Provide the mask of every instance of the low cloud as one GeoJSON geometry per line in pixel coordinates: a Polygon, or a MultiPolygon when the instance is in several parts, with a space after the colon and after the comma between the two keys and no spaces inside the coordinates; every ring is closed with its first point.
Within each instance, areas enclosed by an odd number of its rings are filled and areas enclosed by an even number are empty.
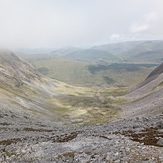
{"type": "Polygon", "coordinates": [[[130,31],[134,34],[139,34],[140,36],[140,34],[144,35],[159,36],[163,35],[163,17],[162,12],[158,12],[160,11],[156,12],[151,12],[143,16],[139,21],[132,23],[131,28],[130,26],[130,31]]]}
{"type": "Polygon", "coordinates": [[[120,35],[118,34],[113,34],[110,36],[110,40],[115,41],[120,39],[120,35]]]}
{"type": "Polygon", "coordinates": [[[108,0],[69,0],[45,0],[0,0],[0,46],[4,45],[4,46],[13,48],[18,47],[57,47],[68,46],[68,45],[84,47],[111,42],[128,41],[136,39],[156,38],[163,37],[163,13],[162,9],[163,1],[159,0],[154,1],[152,0],[114,0],[116,1],[108,0]],[[151,37],[147,37],[147,35],[151,35],[151,37]]]}
{"type": "Polygon", "coordinates": [[[148,30],[149,26],[148,24],[133,24],[131,28],[131,31],[134,33],[139,33],[144,32],[148,30]]]}

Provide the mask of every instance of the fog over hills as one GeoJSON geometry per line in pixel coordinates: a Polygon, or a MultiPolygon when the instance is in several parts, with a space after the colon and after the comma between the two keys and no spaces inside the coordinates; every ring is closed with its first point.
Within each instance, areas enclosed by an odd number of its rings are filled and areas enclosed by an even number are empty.
{"type": "Polygon", "coordinates": [[[120,56],[123,54],[121,53],[124,53],[132,49],[132,48],[137,46],[144,42],[145,41],[130,41],[128,42],[124,42],[114,43],[102,45],[100,45],[92,47],[94,49],[99,49],[108,51],[113,54],[117,54],[115,55],[120,56]]]}
{"type": "Polygon", "coordinates": [[[163,58],[163,41],[161,40],[155,40],[151,41],[140,41],[126,42],[110,44],[107,45],[97,46],[93,48],[97,49],[106,50],[119,57],[125,60],[125,61],[134,62],[157,62],[161,63],[163,58]]]}
{"type": "Polygon", "coordinates": [[[92,47],[93,48],[80,48],[68,46],[63,48],[54,50],[51,48],[47,48],[43,49],[43,48],[32,49],[28,48],[20,49],[15,49],[14,51],[18,53],[19,53],[20,57],[22,53],[24,55],[28,58],[31,53],[33,55],[29,57],[31,57],[44,58],[48,56],[48,57],[52,57],[56,56],[65,57],[70,59],[81,60],[85,61],[104,60],[108,62],[128,62],[149,63],[161,63],[163,59],[163,41],[161,40],[152,40],[148,41],[135,41],[125,42],[113,43],[104,45],[100,45],[92,47]]]}

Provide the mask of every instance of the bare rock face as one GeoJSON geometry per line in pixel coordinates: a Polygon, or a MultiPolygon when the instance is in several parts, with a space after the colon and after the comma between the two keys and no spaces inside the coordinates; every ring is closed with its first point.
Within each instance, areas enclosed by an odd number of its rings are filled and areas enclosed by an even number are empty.
{"type": "Polygon", "coordinates": [[[147,79],[151,77],[155,76],[155,77],[161,74],[162,72],[163,74],[163,63],[159,66],[148,75],[147,79]]]}
{"type": "Polygon", "coordinates": [[[153,72],[151,72],[147,79],[146,79],[142,82],[136,86],[137,87],[126,95],[126,96],[131,102],[124,107],[124,111],[123,115],[133,116],[139,116],[143,115],[143,116],[151,114],[151,115],[155,115],[159,114],[163,112],[162,107],[163,109],[163,95],[162,97],[163,91],[163,64],[162,64],[156,68],[153,72]]]}

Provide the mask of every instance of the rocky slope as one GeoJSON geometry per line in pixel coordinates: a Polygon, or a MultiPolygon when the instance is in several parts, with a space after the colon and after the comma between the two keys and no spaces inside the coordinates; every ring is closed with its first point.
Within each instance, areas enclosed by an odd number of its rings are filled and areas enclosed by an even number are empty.
{"type": "Polygon", "coordinates": [[[0,144],[0,162],[4,163],[23,162],[46,163],[44,162],[61,163],[65,162],[72,163],[109,163],[113,162],[117,163],[124,162],[130,163],[141,162],[146,162],[150,163],[163,162],[162,151],[163,153],[163,131],[162,133],[163,125],[163,114],[155,117],[146,117],[121,120],[116,122],[87,127],[82,127],[70,128],[58,127],[53,123],[47,123],[47,121],[42,121],[34,119],[29,119],[27,115],[22,115],[21,119],[19,113],[13,119],[13,123],[6,122],[6,119],[10,117],[10,111],[2,118],[1,116],[0,144]]]}
{"type": "Polygon", "coordinates": [[[163,95],[162,97],[163,91],[163,64],[159,65],[154,71],[152,71],[149,75],[144,81],[139,84],[127,95],[127,100],[128,98],[131,102],[127,105],[124,108],[124,112],[122,113],[126,116],[138,116],[152,114],[158,114],[162,112],[163,112],[163,95]]]}
{"type": "MultiPolygon", "coordinates": [[[[48,116],[52,115],[52,117],[57,119],[57,117],[55,117],[55,112],[56,111],[52,112],[48,109],[50,104],[47,103],[47,100],[52,97],[56,95],[53,91],[57,88],[56,87],[55,83],[51,80],[47,78],[44,77],[38,73],[36,71],[30,64],[23,60],[19,58],[13,53],[7,50],[2,50],[1,48],[0,53],[0,95],[1,105],[4,106],[9,105],[7,106],[12,106],[13,110],[17,107],[19,111],[33,115],[38,114],[41,116],[48,116]]],[[[51,104],[53,107],[55,106],[51,104]]]]}
{"type": "MultiPolygon", "coordinates": [[[[51,97],[62,94],[56,91],[58,86],[57,84],[35,72],[34,68],[24,61],[16,57],[15,55],[8,51],[1,51],[0,54],[0,82],[0,143],[0,162],[5,163],[27,163],[31,162],[36,163],[47,163],[45,162],[61,163],[65,162],[72,163],[109,163],[114,162],[116,163],[125,162],[129,163],[142,162],[156,163],[163,162],[163,130],[163,115],[159,111],[157,115],[149,117],[145,114],[141,117],[136,117],[132,118],[133,112],[128,119],[120,119],[116,121],[100,125],[90,126],[85,126],[67,127],[55,120],[60,117],[59,116],[58,112],[54,110],[54,106],[55,101],[48,103],[49,99],[54,100],[51,97]],[[53,107],[49,109],[51,105],[53,107]]],[[[162,73],[159,73],[156,77],[147,84],[138,86],[134,91],[128,95],[133,99],[137,99],[141,94],[146,94],[144,89],[148,89],[149,93],[151,88],[153,91],[149,96],[156,94],[162,90],[162,85],[158,85],[162,80],[162,73]],[[139,88],[144,93],[135,93],[139,88]],[[151,82],[158,83],[156,84],[151,84],[151,82]]],[[[77,88],[70,87],[69,90],[65,84],[64,91],[68,93],[77,88]]],[[[78,92],[73,91],[73,94],[78,94],[78,92]]],[[[59,121],[62,122],[63,118],[59,121]]]]}

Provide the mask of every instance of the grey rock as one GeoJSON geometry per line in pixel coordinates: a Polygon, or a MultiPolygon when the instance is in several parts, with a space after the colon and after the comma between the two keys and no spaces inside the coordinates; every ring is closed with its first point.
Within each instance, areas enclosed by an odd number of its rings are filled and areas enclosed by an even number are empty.
{"type": "Polygon", "coordinates": [[[159,121],[159,123],[158,121],[156,125],[158,127],[156,128],[163,129],[163,121],[159,121]]]}
{"type": "Polygon", "coordinates": [[[160,138],[157,143],[157,145],[161,146],[162,148],[163,146],[163,138],[160,138]]]}

